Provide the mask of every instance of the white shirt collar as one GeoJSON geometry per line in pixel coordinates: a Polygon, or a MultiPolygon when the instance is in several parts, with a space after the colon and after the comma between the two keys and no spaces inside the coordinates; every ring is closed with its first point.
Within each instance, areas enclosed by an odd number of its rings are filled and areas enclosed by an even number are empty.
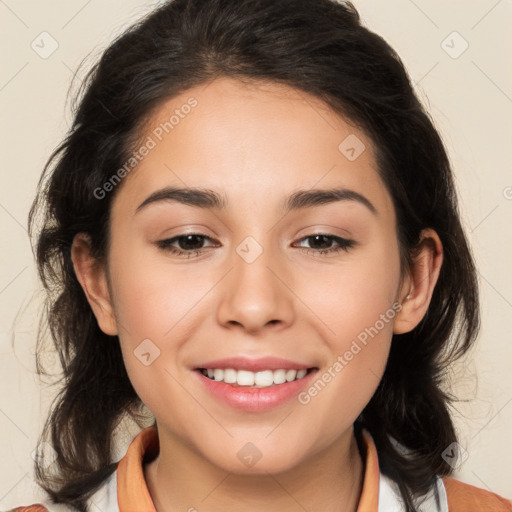
{"type": "MultiPolygon", "coordinates": [[[[379,486],[378,512],[405,512],[405,506],[398,489],[398,485],[388,477],[380,473],[379,486]]],[[[439,506],[436,502],[434,488],[421,500],[416,504],[418,512],[449,512],[446,491],[442,479],[437,476],[436,485],[440,501],[439,506]]]]}

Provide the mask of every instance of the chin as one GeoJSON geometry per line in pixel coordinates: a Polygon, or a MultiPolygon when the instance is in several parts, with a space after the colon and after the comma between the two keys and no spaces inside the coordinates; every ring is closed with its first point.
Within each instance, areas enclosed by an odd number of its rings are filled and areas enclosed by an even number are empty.
{"type": "Polygon", "coordinates": [[[211,445],[204,450],[199,449],[198,454],[215,466],[225,471],[239,475],[267,475],[268,473],[275,474],[288,471],[292,469],[299,464],[303,457],[292,447],[287,449],[281,445],[281,449],[269,442],[252,442],[248,441],[232,440],[231,446],[225,444],[212,451],[211,445]]]}

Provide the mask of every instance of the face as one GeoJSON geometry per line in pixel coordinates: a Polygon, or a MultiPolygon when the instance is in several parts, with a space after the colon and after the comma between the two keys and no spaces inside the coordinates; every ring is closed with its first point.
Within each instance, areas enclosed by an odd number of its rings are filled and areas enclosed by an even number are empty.
{"type": "MultiPolygon", "coordinates": [[[[137,166],[126,173],[113,200],[108,265],[109,300],[115,315],[114,333],[119,335],[125,365],[136,392],[154,414],[161,433],[226,471],[243,472],[241,449],[262,453],[254,471],[284,471],[324,451],[351,433],[353,423],[372,396],[383,374],[390,346],[400,291],[400,265],[395,214],[390,196],[378,173],[370,138],[311,96],[277,84],[246,84],[225,78],[191,89],[162,105],[145,127],[137,166]],[[210,191],[210,197],[170,191],[174,188],[210,191]],[[209,379],[201,369],[210,370],[219,381],[209,379]],[[339,190],[338,194],[319,196],[320,191],[339,190]],[[220,205],[211,203],[211,193],[217,195],[220,205]],[[249,386],[255,375],[257,387],[249,386]]],[[[108,323],[99,318],[103,330],[109,330],[108,323]]]]}

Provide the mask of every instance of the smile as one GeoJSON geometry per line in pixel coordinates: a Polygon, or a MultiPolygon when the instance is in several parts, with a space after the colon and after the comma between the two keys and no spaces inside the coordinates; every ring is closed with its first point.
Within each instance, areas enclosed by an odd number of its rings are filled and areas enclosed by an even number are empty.
{"type": "Polygon", "coordinates": [[[294,400],[302,390],[310,386],[319,370],[319,367],[306,367],[300,364],[280,360],[252,361],[244,359],[231,359],[228,365],[227,360],[218,361],[214,364],[207,364],[195,368],[193,375],[197,376],[199,386],[212,398],[217,402],[229,408],[254,413],[262,413],[287,404],[297,404],[294,400]],[[238,368],[245,365],[246,369],[238,368]],[[284,369],[280,366],[289,366],[284,369]]]}
{"type": "Polygon", "coordinates": [[[241,386],[257,388],[264,388],[282,384],[298,380],[304,378],[311,369],[281,369],[271,370],[269,369],[255,372],[242,369],[238,370],[231,368],[220,369],[200,368],[201,373],[212,380],[229,384],[236,386],[241,386]]]}

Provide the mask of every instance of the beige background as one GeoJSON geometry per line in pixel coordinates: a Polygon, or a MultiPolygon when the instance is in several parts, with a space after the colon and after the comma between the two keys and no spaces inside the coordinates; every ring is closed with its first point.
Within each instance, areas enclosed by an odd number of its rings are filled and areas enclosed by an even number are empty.
{"type": "MultiPolygon", "coordinates": [[[[511,231],[512,209],[511,137],[512,131],[512,73],[508,56],[512,43],[512,2],[508,0],[392,0],[384,1],[354,0],[367,26],[381,35],[398,51],[447,144],[457,177],[463,218],[480,270],[483,326],[478,345],[468,360],[453,375],[453,385],[460,397],[472,401],[457,405],[456,420],[468,457],[455,475],[462,480],[512,498],[512,345],[510,331],[512,312],[511,231]]],[[[0,352],[0,434],[1,452],[0,477],[0,510],[34,501],[38,495],[32,480],[32,454],[49,400],[56,390],[40,383],[34,372],[34,352],[38,307],[41,295],[26,229],[27,214],[42,167],[67,130],[71,119],[66,95],[72,76],[81,60],[91,52],[89,62],[100,53],[114,36],[159,2],[136,0],[24,0],[0,0],[0,43],[2,62],[0,74],[1,148],[0,226],[1,230],[0,305],[1,325],[0,352]],[[52,48],[49,36],[38,36],[45,30],[59,44],[54,53],[43,59],[30,45],[44,37],[46,52],[52,48]]]]}

